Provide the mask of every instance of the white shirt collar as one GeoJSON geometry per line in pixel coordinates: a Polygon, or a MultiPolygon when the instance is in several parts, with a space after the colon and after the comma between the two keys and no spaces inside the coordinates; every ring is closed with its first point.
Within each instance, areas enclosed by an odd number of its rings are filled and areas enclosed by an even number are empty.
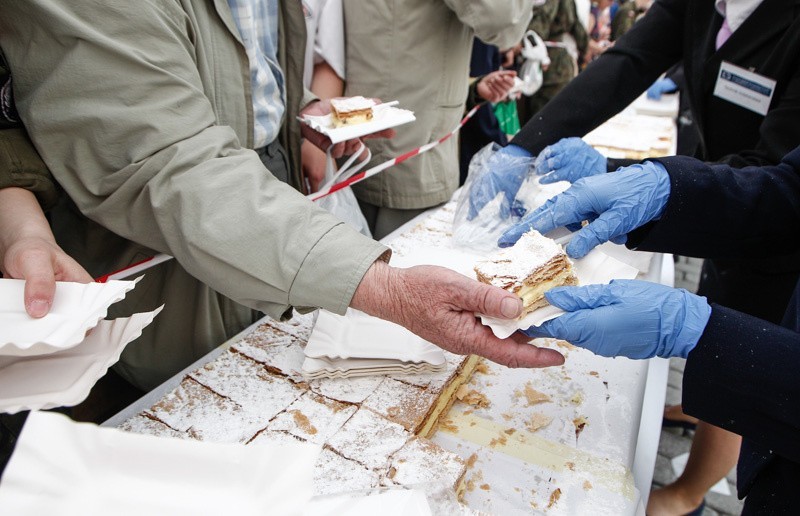
{"type": "Polygon", "coordinates": [[[761,4],[763,0],[716,0],[715,7],[718,13],[727,19],[731,31],[735,32],[757,7],[761,4]]]}

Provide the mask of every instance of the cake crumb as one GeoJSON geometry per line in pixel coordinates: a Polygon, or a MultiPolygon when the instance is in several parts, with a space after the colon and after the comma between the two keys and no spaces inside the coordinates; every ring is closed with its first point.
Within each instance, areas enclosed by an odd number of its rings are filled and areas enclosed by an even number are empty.
{"type": "Polygon", "coordinates": [[[482,490],[488,491],[491,489],[489,484],[484,483],[479,486],[482,490]]]}
{"type": "Polygon", "coordinates": [[[587,491],[593,488],[592,484],[587,480],[586,479],[583,483],[583,488],[586,492],[587,491]]]}
{"type": "Polygon", "coordinates": [[[516,431],[516,429],[514,428],[509,428],[505,430],[504,429],[504,433],[508,434],[509,435],[513,435],[516,431]]]}
{"type": "Polygon", "coordinates": [[[547,507],[549,509],[558,501],[561,495],[561,491],[560,488],[556,488],[550,495],[549,500],[547,507]]]}
{"type": "Polygon", "coordinates": [[[584,429],[588,422],[585,416],[579,416],[572,421],[575,427],[576,440],[580,434],[584,429]]]}
{"type": "Polygon", "coordinates": [[[467,469],[471,469],[476,463],[478,459],[477,453],[473,453],[468,457],[466,461],[466,465],[467,469]]]}
{"type": "Polygon", "coordinates": [[[485,361],[481,361],[475,368],[475,372],[483,374],[491,374],[491,371],[485,361]]]}
{"type": "Polygon", "coordinates": [[[589,375],[596,377],[599,377],[599,373],[596,371],[591,371],[590,370],[589,375]]]}
{"type": "Polygon", "coordinates": [[[308,417],[299,410],[296,409],[291,411],[295,424],[302,430],[306,433],[310,435],[314,435],[319,431],[311,423],[308,417]]]}
{"type": "Polygon", "coordinates": [[[527,402],[527,406],[531,406],[537,404],[551,401],[551,397],[548,395],[538,391],[533,388],[530,382],[527,382],[524,387],[524,391],[521,392],[518,390],[515,391],[515,396],[519,398],[519,397],[524,396],[527,402]]]}
{"type": "Polygon", "coordinates": [[[575,348],[577,347],[568,342],[563,340],[556,340],[555,343],[558,347],[569,350],[577,349],[575,348]]]}
{"type": "Polygon", "coordinates": [[[501,416],[507,421],[509,421],[514,418],[513,414],[505,413],[501,414],[501,416]]]}
{"type": "Polygon", "coordinates": [[[575,393],[570,400],[570,402],[576,405],[580,405],[584,400],[584,395],[582,391],[579,390],[575,392],[575,393]]]}
{"type": "Polygon", "coordinates": [[[507,444],[508,441],[506,436],[505,435],[501,435],[501,436],[497,438],[493,438],[490,442],[488,446],[493,448],[499,445],[503,445],[507,444]]]}
{"type": "Polygon", "coordinates": [[[553,418],[550,416],[540,413],[532,413],[530,419],[526,424],[527,431],[534,432],[538,430],[547,426],[552,422],[553,418]]]}
{"type": "Polygon", "coordinates": [[[456,398],[469,405],[480,408],[486,408],[490,406],[490,402],[486,396],[476,390],[470,389],[467,385],[463,385],[456,391],[456,398]]]}
{"type": "Polygon", "coordinates": [[[565,463],[565,465],[569,470],[574,471],[575,469],[575,463],[570,461],[569,461],[565,463]]]}
{"type": "Polygon", "coordinates": [[[452,433],[458,433],[458,428],[451,419],[445,419],[440,421],[439,426],[442,430],[452,433]]]}

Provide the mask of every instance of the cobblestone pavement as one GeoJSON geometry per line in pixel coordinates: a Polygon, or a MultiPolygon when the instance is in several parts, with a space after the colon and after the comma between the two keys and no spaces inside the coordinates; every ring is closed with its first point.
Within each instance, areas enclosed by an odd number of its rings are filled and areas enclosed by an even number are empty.
{"type": "MultiPolygon", "coordinates": [[[[671,460],[678,456],[689,452],[693,432],[685,432],[681,429],[665,428],[661,432],[658,454],[656,461],[652,489],[656,489],[672,482],[677,478],[672,466],[671,460]]],[[[706,506],[703,516],[732,515],[740,515],[744,503],[736,498],[736,473],[734,468],[726,478],[731,495],[724,495],[714,492],[709,492],[706,496],[706,506]]],[[[676,257],[675,268],[675,286],[692,291],[696,291],[702,260],[694,258],[676,257]]],[[[679,404],[681,397],[681,388],[685,359],[671,359],[666,399],[668,405],[679,404]]]]}

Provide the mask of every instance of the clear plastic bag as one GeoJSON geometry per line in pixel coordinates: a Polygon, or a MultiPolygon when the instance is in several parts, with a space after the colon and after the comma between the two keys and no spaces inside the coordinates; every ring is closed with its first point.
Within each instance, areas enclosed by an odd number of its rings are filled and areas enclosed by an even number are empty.
{"type": "Polygon", "coordinates": [[[537,92],[541,87],[543,83],[543,67],[547,67],[550,63],[550,61],[544,41],[534,31],[528,30],[523,39],[523,48],[521,54],[525,59],[519,70],[518,76],[522,82],[519,87],[519,91],[526,96],[530,96],[537,92]]]}
{"type": "MultiPolygon", "coordinates": [[[[317,205],[325,209],[366,236],[373,238],[367,222],[359,206],[351,187],[346,187],[316,201],[317,205]]],[[[335,161],[330,154],[331,147],[327,151],[325,183],[320,189],[322,190],[333,184],[338,183],[347,179],[356,173],[370,161],[371,153],[367,147],[362,143],[360,148],[337,170],[335,161]],[[351,166],[366,148],[367,157],[355,166],[351,166]]]]}

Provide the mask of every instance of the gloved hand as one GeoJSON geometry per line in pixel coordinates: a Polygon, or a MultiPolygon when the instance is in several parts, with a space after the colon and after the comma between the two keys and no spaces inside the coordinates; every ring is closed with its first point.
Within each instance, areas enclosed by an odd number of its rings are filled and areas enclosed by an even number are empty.
{"type": "Polygon", "coordinates": [[[589,220],[589,224],[579,230],[565,248],[568,255],[574,258],[581,258],[596,246],[610,240],[621,245],[627,238],[627,233],[661,216],[670,194],[670,180],[665,168],[659,163],[649,161],[627,167],[615,172],[581,179],[564,192],[550,199],[505,232],[498,240],[499,247],[508,247],[514,244],[524,232],[535,229],[544,234],[558,227],[567,226],[589,220]]]}
{"type": "Polygon", "coordinates": [[[562,181],[574,182],[581,178],[606,173],[607,169],[607,159],[580,138],[571,137],[562,139],[558,142],[545,148],[539,155],[534,163],[536,174],[541,175],[540,183],[547,184],[562,181]]]}
{"type": "Polygon", "coordinates": [[[634,280],[615,280],[607,285],[590,285],[578,287],[557,287],[544,294],[551,304],[562,309],[568,313],[522,332],[532,337],[551,337],[564,340],[606,357],[623,356],[634,359],[679,357],[686,358],[701,337],[711,314],[711,308],[704,297],[698,296],[681,289],[675,289],[658,284],[634,280]]]}
{"type": "Polygon", "coordinates": [[[647,90],[647,97],[654,100],[659,100],[664,93],[672,93],[678,90],[677,84],[671,79],[667,78],[656,80],[647,90]]]}
{"type": "Polygon", "coordinates": [[[466,220],[473,220],[485,205],[492,201],[501,192],[505,193],[500,212],[501,218],[506,219],[510,214],[513,201],[521,185],[532,169],[533,158],[530,152],[523,148],[509,143],[506,147],[497,148],[484,164],[485,170],[470,188],[469,195],[469,212],[466,220]]]}

